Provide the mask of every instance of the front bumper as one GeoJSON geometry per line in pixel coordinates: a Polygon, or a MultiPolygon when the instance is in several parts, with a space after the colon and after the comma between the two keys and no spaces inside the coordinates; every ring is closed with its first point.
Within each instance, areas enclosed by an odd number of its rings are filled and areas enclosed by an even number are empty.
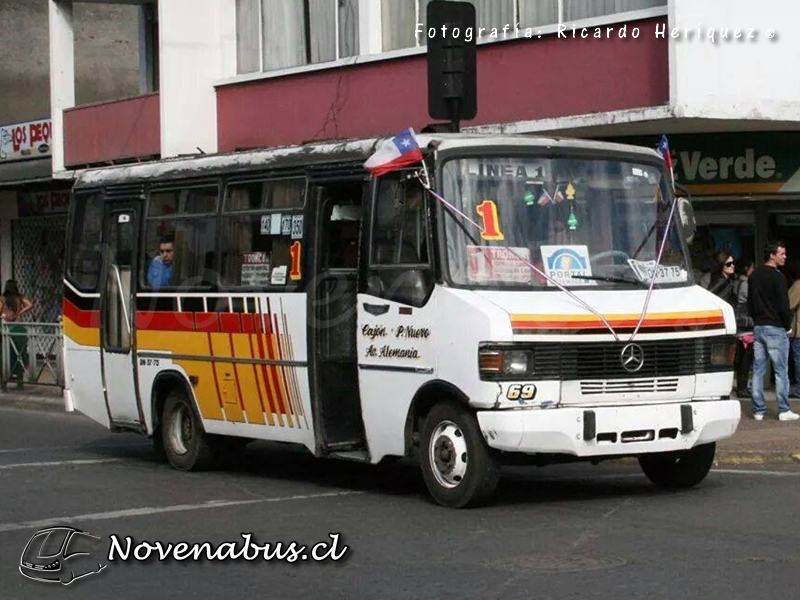
{"type": "Polygon", "coordinates": [[[530,453],[564,454],[581,457],[628,455],[689,449],[695,446],[731,437],[735,432],[741,417],[740,403],[736,400],[716,400],[653,405],[607,406],[588,408],[567,408],[481,411],[477,413],[479,426],[489,446],[504,451],[530,453]],[[585,439],[587,418],[595,422],[587,429],[594,432],[594,439],[585,439]],[[687,432],[687,412],[691,414],[691,430],[687,432]]]}

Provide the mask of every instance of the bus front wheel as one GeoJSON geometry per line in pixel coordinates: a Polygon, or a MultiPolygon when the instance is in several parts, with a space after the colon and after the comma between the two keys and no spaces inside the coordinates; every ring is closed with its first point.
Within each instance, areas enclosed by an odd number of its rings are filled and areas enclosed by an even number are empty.
{"type": "Polygon", "coordinates": [[[676,489],[692,487],[700,483],[707,475],[713,464],[715,454],[716,444],[712,443],[700,445],[684,451],[647,454],[639,456],[638,460],[643,471],[650,481],[660,487],[676,489]]]}
{"type": "Polygon", "coordinates": [[[444,506],[458,508],[483,504],[489,500],[495,491],[499,478],[499,467],[481,433],[475,415],[456,403],[446,402],[434,406],[425,418],[422,429],[420,458],[422,474],[429,492],[435,501],[444,506]]]}
{"type": "Polygon", "coordinates": [[[182,391],[171,391],[166,399],[162,419],[161,429],[164,451],[169,462],[176,469],[186,471],[197,471],[209,469],[215,462],[217,454],[207,435],[203,430],[201,423],[189,400],[182,391]]]}

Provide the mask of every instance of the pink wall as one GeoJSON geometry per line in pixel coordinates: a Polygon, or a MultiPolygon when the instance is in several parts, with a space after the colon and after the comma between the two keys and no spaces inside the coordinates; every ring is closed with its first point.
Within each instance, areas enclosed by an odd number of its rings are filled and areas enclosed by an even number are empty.
{"type": "MultiPolygon", "coordinates": [[[[656,24],[667,23],[665,18],[627,23],[628,39],[559,39],[555,35],[478,47],[478,117],[464,126],[527,120],[662,105],[669,100],[668,40],[655,37],[656,24]],[[630,37],[634,25],[640,29],[638,40],[630,37]]],[[[418,130],[431,121],[427,115],[426,57],[423,55],[220,87],[217,91],[219,151],[299,143],[309,140],[391,134],[411,125],[418,130]]]]}
{"type": "Polygon", "coordinates": [[[158,92],[147,95],[68,109],[64,111],[64,138],[65,166],[70,167],[160,155],[160,113],[158,92]]]}

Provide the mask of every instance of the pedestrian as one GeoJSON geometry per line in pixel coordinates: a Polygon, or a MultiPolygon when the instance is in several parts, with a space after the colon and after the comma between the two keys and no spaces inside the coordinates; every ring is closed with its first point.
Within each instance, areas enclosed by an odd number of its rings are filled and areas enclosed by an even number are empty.
{"type": "Polygon", "coordinates": [[[790,397],[795,398],[800,398],[800,324],[799,320],[800,306],[800,261],[794,260],[789,263],[787,274],[792,282],[788,292],[789,308],[792,312],[792,333],[790,337],[790,354],[794,368],[793,373],[793,381],[794,385],[790,387],[790,397]]]}
{"type": "Polygon", "coordinates": [[[6,324],[6,330],[8,342],[10,369],[10,375],[12,379],[16,379],[18,388],[22,387],[28,363],[27,342],[27,336],[25,328],[19,322],[24,314],[32,309],[33,303],[21,294],[16,281],[9,278],[6,282],[0,302],[0,316],[6,324]]]}
{"type": "Polygon", "coordinates": [[[754,270],[748,281],[748,310],[754,322],[754,369],[752,387],[752,403],[754,420],[763,420],[766,409],[763,390],[768,358],[771,363],[776,377],[776,393],[778,402],[779,418],[782,422],[800,419],[800,415],[793,412],[789,404],[789,383],[787,374],[789,347],[789,334],[792,323],[792,315],[789,307],[788,292],[785,278],[778,268],[783,267],[786,261],[786,245],[780,241],[770,241],[764,249],[765,263],[754,270]]]}
{"type": "Polygon", "coordinates": [[[735,270],[735,260],[733,256],[726,252],[720,252],[717,258],[717,262],[711,273],[708,290],[721,298],[730,304],[735,308],[736,301],[735,294],[735,284],[737,280],[735,270]]]}
{"type": "Polygon", "coordinates": [[[734,293],[736,301],[734,308],[737,327],[737,339],[734,363],[736,382],[736,397],[741,398],[751,398],[748,384],[753,363],[753,346],[754,342],[753,329],[753,320],[749,314],[747,301],[748,295],[748,279],[755,269],[755,262],[751,260],[740,261],[739,267],[740,271],[734,284],[734,293]]]}

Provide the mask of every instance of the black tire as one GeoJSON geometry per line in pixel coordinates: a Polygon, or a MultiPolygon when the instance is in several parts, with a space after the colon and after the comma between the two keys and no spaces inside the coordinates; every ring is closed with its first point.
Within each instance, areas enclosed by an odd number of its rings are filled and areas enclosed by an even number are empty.
{"type": "Polygon", "coordinates": [[[688,488],[697,485],[705,478],[713,464],[717,444],[713,442],[684,451],[659,453],[641,455],[638,459],[644,473],[652,483],[660,487],[672,489],[688,488]]]}
{"type": "Polygon", "coordinates": [[[166,397],[161,423],[161,429],[164,451],[169,462],[174,468],[184,471],[197,471],[206,470],[214,466],[217,458],[217,449],[205,432],[192,404],[183,391],[174,390],[166,397]]]}
{"type": "Polygon", "coordinates": [[[430,494],[436,502],[446,507],[457,508],[478,506],[487,503],[493,495],[499,480],[499,467],[481,433],[475,415],[465,408],[453,402],[444,402],[434,406],[426,417],[423,424],[419,457],[423,477],[430,494]]]}

